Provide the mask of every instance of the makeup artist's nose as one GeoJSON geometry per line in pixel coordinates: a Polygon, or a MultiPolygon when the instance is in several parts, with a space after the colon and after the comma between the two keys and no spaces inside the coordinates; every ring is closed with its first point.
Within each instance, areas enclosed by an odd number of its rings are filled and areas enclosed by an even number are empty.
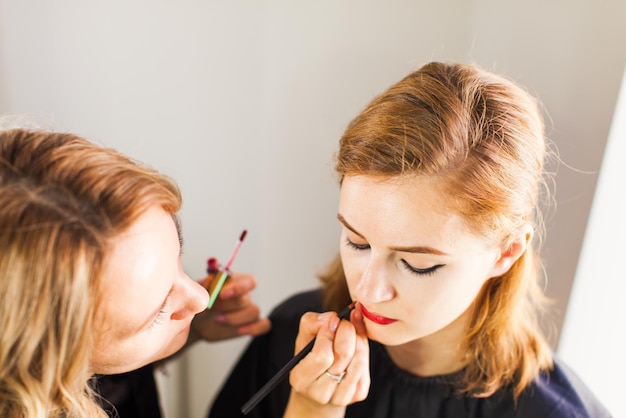
{"type": "Polygon", "coordinates": [[[171,318],[175,320],[187,318],[205,310],[209,301],[209,294],[205,288],[185,275],[180,281],[180,307],[172,313],[171,318]]]}
{"type": "Polygon", "coordinates": [[[392,299],[395,294],[395,290],[387,278],[388,271],[387,271],[384,260],[379,260],[372,256],[367,267],[363,272],[357,284],[354,295],[356,299],[365,304],[370,304],[383,302],[392,299]]]}

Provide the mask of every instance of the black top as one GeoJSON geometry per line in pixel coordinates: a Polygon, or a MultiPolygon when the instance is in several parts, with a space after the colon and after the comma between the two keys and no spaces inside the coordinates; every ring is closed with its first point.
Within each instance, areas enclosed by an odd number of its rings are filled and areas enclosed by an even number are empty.
{"type": "Polygon", "coordinates": [[[161,418],[161,413],[158,392],[154,375],[154,369],[152,365],[148,365],[136,370],[122,374],[112,375],[101,375],[95,376],[95,385],[94,389],[99,393],[102,398],[100,403],[110,417],[129,418],[161,418]]]}
{"type": "MultiPolygon", "coordinates": [[[[557,359],[553,370],[548,375],[542,375],[521,394],[516,405],[510,389],[504,388],[487,398],[477,398],[460,395],[454,391],[450,382],[458,378],[462,372],[444,376],[418,377],[401,370],[393,363],[382,345],[370,340],[370,362],[371,384],[368,397],[364,401],[348,406],[345,418],[407,418],[414,417],[461,418],[501,418],[518,417],[541,418],[598,418],[611,417],[608,412],[574,373],[557,359]]],[[[301,315],[308,311],[321,312],[320,290],[297,294],[285,301],[270,314],[272,328],[270,332],[251,341],[218,394],[209,412],[209,418],[227,418],[242,417],[240,409],[280,368],[292,358],[301,315]]],[[[276,418],[282,416],[289,397],[290,388],[287,377],[246,416],[254,418],[276,418]]]]}

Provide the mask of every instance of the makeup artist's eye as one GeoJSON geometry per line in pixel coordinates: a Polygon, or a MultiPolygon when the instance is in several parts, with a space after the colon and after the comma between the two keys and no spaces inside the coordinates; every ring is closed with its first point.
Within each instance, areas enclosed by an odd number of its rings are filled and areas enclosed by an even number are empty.
{"type": "Polygon", "coordinates": [[[155,317],[153,321],[147,329],[151,329],[156,326],[160,325],[165,321],[167,313],[165,310],[160,310],[156,316],[155,317]]]}
{"type": "Polygon", "coordinates": [[[348,238],[346,238],[346,245],[352,249],[361,251],[370,249],[370,245],[368,244],[357,244],[353,242],[348,238]]]}
{"type": "MultiPolygon", "coordinates": [[[[156,326],[160,325],[164,323],[172,307],[168,308],[168,304],[173,293],[175,287],[172,287],[167,295],[164,300],[158,312],[148,327],[149,330],[156,326]]],[[[180,260],[179,265],[180,267],[180,260]]]]}
{"type": "Polygon", "coordinates": [[[183,254],[184,243],[184,239],[182,233],[182,229],[181,222],[179,218],[176,214],[173,214],[172,217],[173,220],[175,225],[178,237],[179,243],[179,249],[180,247],[179,255],[183,254]]]}
{"type": "Polygon", "coordinates": [[[420,276],[426,276],[434,274],[437,270],[444,266],[443,264],[438,264],[428,268],[422,269],[416,268],[412,266],[406,261],[403,258],[401,261],[404,268],[408,270],[411,273],[420,276]]]}

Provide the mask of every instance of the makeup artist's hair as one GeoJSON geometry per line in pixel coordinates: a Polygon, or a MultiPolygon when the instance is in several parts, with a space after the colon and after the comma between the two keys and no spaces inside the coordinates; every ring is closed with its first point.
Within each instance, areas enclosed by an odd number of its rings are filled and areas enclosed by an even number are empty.
{"type": "MultiPolygon", "coordinates": [[[[433,62],[410,74],[377,97],[350,123],[341,139],[336,157],[336,170],[341,181],[345,176],[363,175],[380,177],[417,176],[437,177],[442,185],[442,192],[448,196],[449,208],[462,216],[469,227],[491,243],[507,245],[513,234],[526,224],[532,225],[536,231],[544,231],[539,211],[543,199],[549,196],[543,162],[550,153],[544,134],[544,125],[537,100],[512,81],[470,65],[438,63],[433,62]]],[[[460,390],[475,396],[487,396],[503,386],[512,385],[517,396],[541,371],[552,366],[551,350],[538,325],[548,302],[542,291],[543,274],[538,254],[539,238],[536,233],[526,251],[504,275],[488,280],[477,297],[470,326],[466,335],[468,364],[460,390]]],[[[350,303],[341,262],[338,257],[320,277],[325,288],[326,308],[336,310],[350,303]]]]}
{"type": "Polygon", "coordinates": [[[0,131],[0,325],[0,417],[106,417],[99,400],[90,387],[90,358],[101,319],[97,314],[100,301],[101,274],[108,255],[110,240],[125,230],[149,207],[160,204],[169,214],[177,212],[181,204],[180,190],[169,178],[113,150],[97,146],[73,134],[17,129],[0,131]]]}

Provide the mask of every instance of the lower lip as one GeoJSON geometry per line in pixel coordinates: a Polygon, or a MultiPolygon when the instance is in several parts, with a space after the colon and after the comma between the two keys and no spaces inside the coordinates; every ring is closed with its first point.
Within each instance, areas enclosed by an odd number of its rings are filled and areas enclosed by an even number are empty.
{"type": "Polygon", "coordinates": [[[361,310],[364,316],[365,317],[371,321],[377,324],[382,325],[388,325],[397,322],[397,320],[375,315],[369,312],[364,306],[360,305],[361,310]]]}

